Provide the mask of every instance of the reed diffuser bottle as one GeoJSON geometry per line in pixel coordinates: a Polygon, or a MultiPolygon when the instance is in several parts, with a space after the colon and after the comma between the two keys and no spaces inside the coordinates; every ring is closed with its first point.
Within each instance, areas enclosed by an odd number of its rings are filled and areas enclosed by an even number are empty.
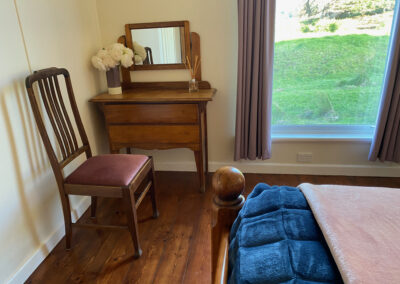
{"type": "Polygon", "coordinates": [[[195,61],[193,66],[188,56],[186,56],[186,60],[185,64],[187,69],[190,71],[191,79],[189,82],[189,92],[197,92],[199,89],[199,85],[197,79],[196,81],[196,76],[200,63],[198,56],[195,57],[195,61]]]}

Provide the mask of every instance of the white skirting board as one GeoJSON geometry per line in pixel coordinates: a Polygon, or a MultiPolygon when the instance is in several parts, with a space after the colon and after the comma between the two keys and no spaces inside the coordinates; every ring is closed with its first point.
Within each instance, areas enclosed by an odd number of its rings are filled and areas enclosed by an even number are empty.
{"type": "MultiPolygon", "coordinates": [[[[11,284],[19,284],[24,283],[27,279],[43,261],[47,257],[48,253],[43,252],[51,252],[64,236],[65,235],[64,222],[62,225],[52,233],[46,241],[42,243],[33,255],[28,258],[25,262],[6,283],[11,284]]],[[[79,204],[74,208],[73,207],[71,213],[73,222],[77,221],[90,206],[90,198],[83,198],[79,204]]]]}
{"type": "MultiPolygon", "coordinates": [[[[315,164],[307,163],[303,164],[299,163],[268,163],[243,161],[244,162],[209,162],[209,171],[214,172],[219,168],[225,166],[233,166],[245,173],[283,174],[325,175],[361,176],[393,177],[400,177],[400,166],[395,164],[382,164],[382,166],[354,165],[328,164],[315,164]]],[[[196,171],[195,162],[159,162],[155,161],[155,169],[158,171],[196,171]]]]}

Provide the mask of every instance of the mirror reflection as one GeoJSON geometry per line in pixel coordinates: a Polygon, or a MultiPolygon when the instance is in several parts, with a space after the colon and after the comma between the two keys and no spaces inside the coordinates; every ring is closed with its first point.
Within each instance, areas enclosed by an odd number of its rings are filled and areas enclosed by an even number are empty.
{"type": "Polygon", "coordinates": [[[185,54],[184,45],[184,27],[164,27],[161,28],[131,29],[132,43],[135,56],[134,57],[135,65],[169,64],[180,64],[184,63],[185,54]]]}

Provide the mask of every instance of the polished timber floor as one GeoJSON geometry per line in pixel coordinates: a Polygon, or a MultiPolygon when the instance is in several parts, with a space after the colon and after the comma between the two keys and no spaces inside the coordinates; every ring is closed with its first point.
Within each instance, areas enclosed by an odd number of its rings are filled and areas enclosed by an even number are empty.
{"type": "MultiPolygon", "coordinates": [[[[158,172],[156,176],[160,217],[156,219],[151,219],[151,204],[149,199],[145,199],[138,211],[139,219],[139,231],[143,254],[140,259],[134,260],[133,255],[133,248],[130,237],[127,231],[99,231],[83,229],[76,229],[73,235],[72,251],[65,251],[64,238],[29,278],[26,283],[164,283],[168,284],[183,283],[211,283],[210,250],[210,218],[212,193],[209,185],[205,194],[199,193],[197,179],[195,173],[181,172],[158,172]]],[[[271,184],[295,186],[304,182],[319,184],[340,184],[373,186],[400,187],[400,178],[391,178],[289,175],[246,174],[246,196],[258,182],[265,182],[271,184]]],[[[118,200],[112,199],[102,199],[98,209],[98,222],[121,224],[125,222],[124,213],[118,200]]],[[[90,222],[87,211],[79,222],[90,222]]]]}

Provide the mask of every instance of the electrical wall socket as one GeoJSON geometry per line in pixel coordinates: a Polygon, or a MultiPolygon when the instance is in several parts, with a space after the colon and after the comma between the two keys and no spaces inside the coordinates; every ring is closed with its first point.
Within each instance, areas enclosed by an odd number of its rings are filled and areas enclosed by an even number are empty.
{"type": "Polygon", "coordinates": [[[297,155],[297,162],[310,163],[312,162],[312,152],[298,152],[297,155]]]}

